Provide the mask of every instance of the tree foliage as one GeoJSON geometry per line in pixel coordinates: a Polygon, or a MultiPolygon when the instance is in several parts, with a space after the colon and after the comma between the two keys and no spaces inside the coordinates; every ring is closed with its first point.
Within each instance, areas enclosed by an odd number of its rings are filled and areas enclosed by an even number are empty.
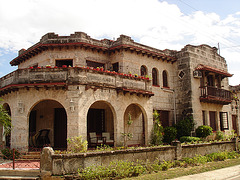
{"type": "Polygon", "coordinates": [[[160,117],[159,113],[155,110],[153,114],[154,123],[153,126],[152,135],[151,144],[155,145],[159,145],[162,144],[163,134],[163,126],[162,126],[160,121],[160,117]]]}
{"type": "Polygon", "coordinates": [[[0,125],[1,123],[4,128],[4,132],[6,136],[7,135],[10,134],[11,130],[11,118],[7,111],[5,110],[2,104],[0,104],[0,125]]]}
{"type": "Polygon", "coordinates": [[[185,136],[190,136],[195,124],[194,123],[193,117],[190,115],[188,116],[187,116],[182,120],[178,122],[177,122],[176,126],[177,132],[177,138],[180,139],[180,137],[185,136]]]}

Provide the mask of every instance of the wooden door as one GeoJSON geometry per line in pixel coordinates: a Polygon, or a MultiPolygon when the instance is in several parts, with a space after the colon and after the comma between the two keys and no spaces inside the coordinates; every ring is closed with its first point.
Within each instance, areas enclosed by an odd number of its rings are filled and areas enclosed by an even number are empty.
{"type": "Polygon", "coordinates": [[[236,115],[232,115],[232,129],[236,131],[234,132],[237,133],[237,116],[236,115]]]}
{"type": "Polygon", "coordinates": [[[66,112],[64,108],[55,108],[54,128],[54,148],[61,149],[66,149],[67,147],[67,117],[66,112]]]}
{"type": "Polygon", "coordinates": [[[210,122],[210,126],[212,127],[213,131],[216,131],[217,130],[216,121],[216,112],[212,111],[209,112],[210,122]]]}

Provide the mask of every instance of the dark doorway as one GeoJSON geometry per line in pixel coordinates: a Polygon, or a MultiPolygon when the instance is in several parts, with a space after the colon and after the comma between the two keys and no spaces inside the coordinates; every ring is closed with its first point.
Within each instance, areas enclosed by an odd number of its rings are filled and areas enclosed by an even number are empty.
{"type": "Polygon", "coordinates": [[[67,147],[67,117],[66,112],[64,108],[55,108],[54,111],[55,116],[54,117],[54,148],[59,149],[66,149],[67,147]]]}
{"type": "Polygon", "coordinates": [[[212,127],[213,131],[216,131],[217,130],[216,121],[216,112],[212,111],[209,112],[210,120],[210,127],[212,127]]]}
{"type": "Polygon", "coordinates": [[[118,72],[119,70],[119,63],[118,62],[113,64],[112,63],[113,69],[113,71],[118,72]]]}
{"type": "Polygon", "coordinates": [[[239,133],[237,131],[237,116],[236,115],[232,115],[232,129],[235,130],[235,133],[239,133]]]}
{"type": "Polygon", "coordinates": [[[29,119],[29,132],[30,146],[33,146],[33,143],[31,138],[36,134],[36,122],[37,112],[38,111],[35,110],[31,111],[29,119]]]}
{"type": "Polygon", "coordinates": [[[169,117],[169,111],[165,111],[161,110],[159,114],[160,116],[160,120],[162,124],[162,125],[164,128],[170,126],[169,117]]]}
{"type": "Polygon", "coordinates": [[[89,109],[87,117],[87,121],[88,133],[93,132],[99,133],[99,134],[103,132],[105,132],[105,110],[103,109],[89,109]]]}
{"type": "Polygon", "coordinates": [[[208,75],[207,78],[208,86],[214,86],[214,79],[213,75],[208,75]]]}

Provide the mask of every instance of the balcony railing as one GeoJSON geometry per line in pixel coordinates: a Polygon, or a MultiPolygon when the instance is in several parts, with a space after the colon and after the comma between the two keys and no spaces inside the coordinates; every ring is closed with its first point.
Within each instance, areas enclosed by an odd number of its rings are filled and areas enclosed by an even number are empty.
{"type": "Polygon", "coordinates": [[[90,88],[97,89],[102,88],[106,88],[115,89],[119,92],[134,94],[141,94],[149,96],[153,95],[151,86],[151,82],[148,78],[140,77],[133,77],[126,74],[107,71],[101,71],[96,69],[92,69],[81,67],[70,67],[68,68],[51,68],[19,69],[1,78],[0,79],[0,96],[10,92],[18,90],[20,88],[29,88],[34,87],[37,89],[43,87],[47,89],[50,87],[62,87],[66,88],[70,85],[85,85],[86,90],[90,88]]]}
{"type": "Polygon", "coordinates": [[[221,104],[225,105],[231,103],[232,99],[232,95],[230,91],[213,87],[209,86],[203,86],[205,87],[200,87],[201,92],[200,101],[203,102],[213,103],[217,104],[221,104]]]}

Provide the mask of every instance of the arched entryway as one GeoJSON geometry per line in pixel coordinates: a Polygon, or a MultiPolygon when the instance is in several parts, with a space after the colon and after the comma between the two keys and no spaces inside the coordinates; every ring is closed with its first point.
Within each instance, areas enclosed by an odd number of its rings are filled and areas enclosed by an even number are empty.
{"type": "Polygon", "coordinates": [[[145,120],[144,114],[139,105],[133,104],[132,104],[128,106],[124,114],[124,133],[127,134],[131,134],[132,136],[133,137],[128,139],[126,143],[127,146],[140,146],[145,145],[145,125],[144,118],[145,120]],[[132,123],[129,123],[129,121],[132,121],[132,123]]]}
{"type": "MultiPolygon", "coordinates": [[[[11,144],[11,134],[5,135],[4,131],[4,127],[3,130],[2,136],[3,138],[2,139],[4,143],[5,141],[5,146],[10,148],[11,144]]],[[[3,106],[4,110],[7,112],[10,117],[11,117],[11,110],[9,104],[5,103],[3,106]]]]}
{"type": "Polygon", "coordinates": [[[102,101],[97,101],[91,105],[88,111],[87,118],[87,130],[89,146],[95,146],[100,145],[100,141],[102,143],[106,143],[108,145],[114,145],[114,114],[111,106],[109,103],[102,101]],[[94,137],[96,133],[97,138],[99,141],[97,142],[95,141],[96,137],[95,139],[94,137]],[[101,137],[103,137],[106,139],[101,139],[101,137]]]}
{"type": "Polygon", "coordinates": [[[42,147],[46,144],[50,144],[55,149],[66,149],[67,147],[67,116],[66,111],[62,105],[58,102],[54,100],[44,100],[34,105],[34,106],[31,111],[29,117],[29,146],[32,147],[42,147]],[[39,136],[43,136],[41,137],[39,139],[39,136]]]}

